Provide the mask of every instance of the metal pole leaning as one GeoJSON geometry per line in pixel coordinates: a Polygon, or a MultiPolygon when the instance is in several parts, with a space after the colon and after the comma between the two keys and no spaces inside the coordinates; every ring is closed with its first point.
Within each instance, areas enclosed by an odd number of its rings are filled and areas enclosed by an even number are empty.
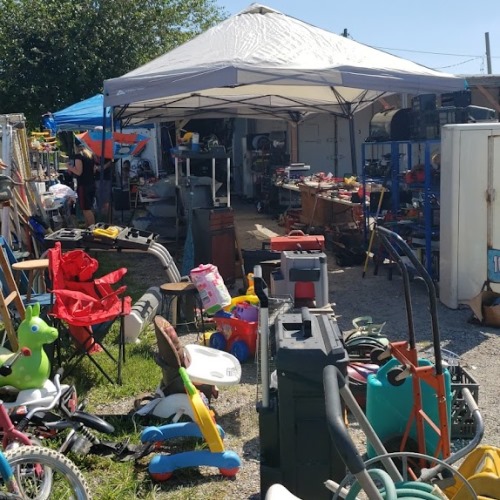
{"type": "Polygon", "coordinates": [[[384,186],[382,186],[381,192],[373,225],[371,232],[370,237],[368,248],[366,254],[363,272],[361,277],[364,278],[366,273],[367,268],[372,246],[373,244],[375,234],[375,230],[377,223],[377,221],[380,215],[383,200],[384,196],[386,190],[384,186]]]}

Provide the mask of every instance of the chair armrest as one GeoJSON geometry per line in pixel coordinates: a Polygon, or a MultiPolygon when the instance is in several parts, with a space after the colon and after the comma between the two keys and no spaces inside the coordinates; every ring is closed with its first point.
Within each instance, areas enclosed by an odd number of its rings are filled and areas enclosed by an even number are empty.
{"type": "Polygon", "coordinates": [[[106,275],[99,278],[97,278],[93,280],[96,285],[109,284],[113,284],[117,283],[120,279],[122,279],[124,275],[128,272],[128,268],[120,268],[116,270],[111,272],[106,275]]]}

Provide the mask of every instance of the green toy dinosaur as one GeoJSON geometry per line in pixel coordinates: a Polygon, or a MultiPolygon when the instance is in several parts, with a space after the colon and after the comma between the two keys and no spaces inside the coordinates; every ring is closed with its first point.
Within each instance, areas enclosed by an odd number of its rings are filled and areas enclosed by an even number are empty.
{"type": "MultiPolygon", "coordinates": [[[[26,348],[32,353],[28,356],[21,356],[13,365],[11,374],[4,377],[0,377],[0,386],[11,386],[19,390],[41,388],[49,377],[51,368],[49,359],[43,348],[43,344],[48,344],[53,342],[57,339],[58,333],[57,329],[50,326],[39,316],[40,312],[40,305],[37,303],[26,308],[25,318],[21,323],[18,329],[19,350],[26,348]]],[[[6,348],[0,348],[0,367],[14,354],[6,348]]]]}

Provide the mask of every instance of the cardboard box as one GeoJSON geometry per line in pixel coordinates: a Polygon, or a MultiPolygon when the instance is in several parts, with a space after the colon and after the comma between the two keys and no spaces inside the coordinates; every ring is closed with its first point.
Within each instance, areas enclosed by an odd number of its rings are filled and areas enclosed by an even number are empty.
{"type": "Polygon", "coordinates": [[[479,294],[467,302],[473,313],[481,323],[487,326],[500,327],[500,293],[489,290],[482,290],[479,294]]]}

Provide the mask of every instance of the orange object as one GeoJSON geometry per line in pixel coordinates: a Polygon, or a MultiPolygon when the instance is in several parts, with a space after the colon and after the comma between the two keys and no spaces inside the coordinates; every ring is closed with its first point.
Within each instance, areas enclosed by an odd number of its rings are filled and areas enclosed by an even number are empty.
{"type": "MultiPolygon", "coordinates": [[[[142,152],[149,140],[149,137],[135,133],[127,133],[106,131],[104,134],[104,156],[106,159],[119,158],[123,158],[130,155],[137,156],[142,152]]],[[[75,136],[98,157],[102,157],[103,147],[103,130],[91,130],[75,136]]]]}
{"type": "Polygon", "coordinates": [[[324,250],[325,246],[325,240],[323,235],[305,235],[303,231],[299,230],[292,230],[288,235],[282,236],[272,237],[270,241],[270,246],[272,251],[283,251],[306,250],[324,250]]]}

